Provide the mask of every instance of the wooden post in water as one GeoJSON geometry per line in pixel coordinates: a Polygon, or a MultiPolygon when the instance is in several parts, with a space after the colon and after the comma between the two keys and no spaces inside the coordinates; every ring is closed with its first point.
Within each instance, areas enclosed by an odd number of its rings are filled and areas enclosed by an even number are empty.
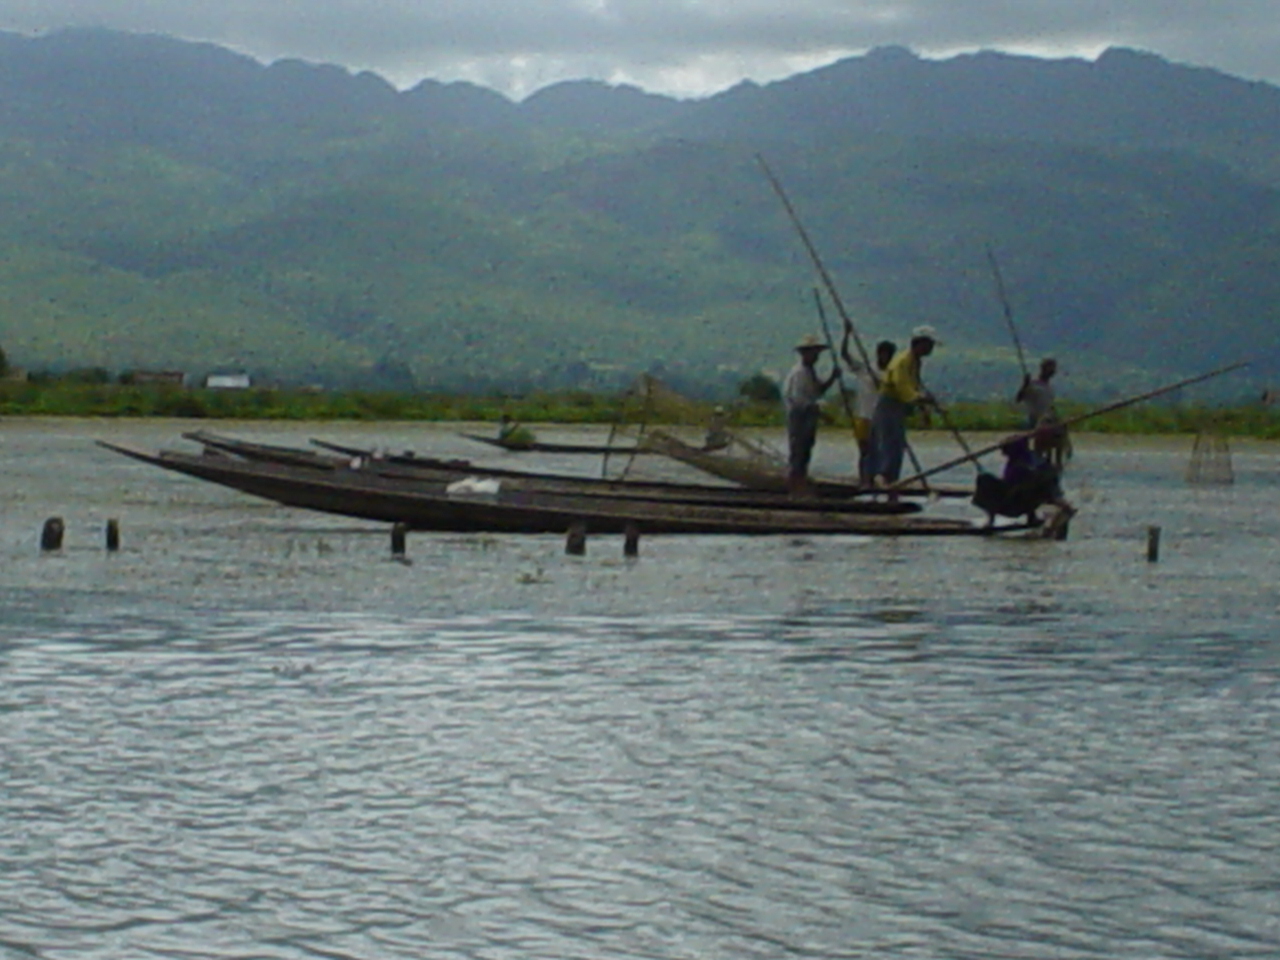
{"type": "Polygon", "coordinates": [[[1151,563],[1158,562],[1160,545],[1161,527],[1157,525],[1152,525],[1147,527],[1147,561],[1151,563]]]}
{"type": "Polygon", "coordinates": [[[107,551],[114,552],[119,550],[120,544],[119,521],[113,518],[108,520],[106,525],[105,542],[107,551]]]}
{"type": "Polygon", "coordinates": [[[62,548],[65,529],[64,520],[60,517],[51,517],[46,520],[42,528],[40,544],[42,551],[56,551],[62,548]]]}
{"type": "Polygon", "coordinates": [[[565,548],[566,554],[574,556],[581,556],[586,554],[587,528],[585,521],[574,521],[568,529],[565,548]]]}
{"type": "Polygon", "coordinates": [[[632,521],[626,524],[624,535],[624,556],[629,557],[638,557],[639,553],[639,545],[640,533],[638,525],[632,521]]]}
{"type": "Polygon", "coordinates": [[[397,523],[393,525],[391,533],[391,551],[393,557],[404,557],[406,552],[407,526],[403,523],[397,523]]]}

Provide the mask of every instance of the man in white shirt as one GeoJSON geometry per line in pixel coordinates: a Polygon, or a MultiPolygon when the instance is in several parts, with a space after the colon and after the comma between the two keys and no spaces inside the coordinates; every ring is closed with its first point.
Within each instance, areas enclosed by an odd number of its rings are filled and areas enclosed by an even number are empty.
{"type": "Polygon", "coordinates": [[[839,367],[834,362],[830,376],[824,380],[819,379],[815,366],[818,359],[827,346],[810,334],[796,346],[799,359],[786,378],[782,392],[786,415],[789,457],[788,470],[788,490],[796,495],[809,493],[808,469],[816,437],[819,420],[819,401],[839,375],[839,367]]]}
{"type": "Polygon", "coordinates": [[[848,369],[856,376],[857,394],[853,430],[859,451],[858,468],[859,484],[868,488],[873,484],[875,447],[871,428],[879,393],[880,378],[897,351],[896,344],[889,340],[880,341],[876,347],[875,359],[876,369],[871,371],[857,358],[850,354],[849,347],[853,331],[849,327],[842,343],[841,352],[848,369]]]}
{"type": "Polygon", "coordinates": [[[1061,426],[1055,403],[1055,393],[1051,382],[1057,371],[1057,361],[1051,357],[1041,360],[1038,377],[1033,380],[1029,374],[1024,376],[1022,385],[1014,399],[1027,411],[1027,429],[1038,431],[1034,440],[1035,452],[1044,457],[1061,469],[1070,454],[1070,440],[1065,427],[1061,426]]]}
{"type": "Polygon", "coordinates": [[[1033,380],[1029,374],[1024,375],[1023,382],[1015,398],[1027,411],[1027,429],[1036,429],[1046,416],[1056,415],[1054,390],[1050,382],[1057,371],[1057,362],[1052,358],[1046,358],[1041,361],[1038,377],[1033,380]]]}

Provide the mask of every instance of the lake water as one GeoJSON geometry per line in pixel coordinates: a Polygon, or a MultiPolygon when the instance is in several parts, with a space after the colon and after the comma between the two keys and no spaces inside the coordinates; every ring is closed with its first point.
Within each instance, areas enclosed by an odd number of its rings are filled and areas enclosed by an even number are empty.
{"type": "MultiPolygon", "coordinates": [[[[385,527],[289,510],[127,460],[92,445],[98,437],[148,448],[178,447],[191,422],[0,421],[0,958],[680,958],[1273,958],[1280,955],[1280,446],[1236,444],[1233,487],[1191,487],[1183,481],[1191,441],[1078,439],[1067,493],[1081,508],[1067,542],[946,539],[651,537],[626,561],[619,537],[593,537],[583,558],[565,556],[562,538],[410,534],[407,563],[392,561],[385,527]],[[55,514],[67,522],[64,550],[40,554],[40,525],[55,514]],[[1146,563],[1146,528],[1163,528],[1160,563],[1146,563]],[[106,519],[120,519],[122,551],[102,549],[106,519]]],[[[254,439],[303,443],[309,436],[590,472],[582,458],[526,460],[477,447],[447,427],[400,424],[200,424],[254,439]]],[[[846,439],[822,436],[817,467],[834,472],[850,461],[846,439]]],[[[920,437],[916,447],[926,464],[955,454],[946,437],[920,437]]]]}

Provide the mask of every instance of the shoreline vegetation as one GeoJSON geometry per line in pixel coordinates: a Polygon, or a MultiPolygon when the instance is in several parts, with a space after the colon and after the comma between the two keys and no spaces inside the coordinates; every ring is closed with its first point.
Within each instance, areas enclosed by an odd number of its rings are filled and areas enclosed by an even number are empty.
{"type": "MultiPolygon", "coordinates": [[[[197,389],[155,384],[139,385],[0,382],[0,416],[275,420],[440,421],[500,422],[503,417],[520,424],[640,424],[640,415],[624,395],[574,391],[534,393],[519,396],[357,391],[323,392],[278,388],[197,389]]],[[[1223,406],[1152,402],[1089,419],[1087,432],[1140,435],[1209,433],[1264,439],[1280,439],[1280,410],[1257,403],[1223,406]]],[[[956,402],[948,406],[949,419],[959,430],[992,432],[1021,430],[1021,415],[1011,402],[956,402]]],[[[778,403],[742,400],[729,406],[731,425],[745,427],[778,427],[784,422],[778,403]]],[[[706,426],[717,403],[690,401],[682,416],[650,417],[649,424],[706,426]]],[[[828,403],[823,415],[828,428],[849,425],[838,403],[828,403]]],[[[1088,411],[1089,405],[1060,401],[1060,412],[1066,419],[1088,411]]]]}

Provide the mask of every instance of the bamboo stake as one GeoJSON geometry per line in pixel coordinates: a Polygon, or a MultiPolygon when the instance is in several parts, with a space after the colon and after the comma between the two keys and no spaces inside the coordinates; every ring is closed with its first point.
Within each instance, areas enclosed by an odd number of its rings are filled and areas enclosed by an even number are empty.
{"type": "MultiPolygon", "coordinates": [[[[1124,399],[1062,421],[1055,428],[1065,428],[1086,420],[1210,379],[1248,366],[1248,361],[1231,364],[1148,392],[1124,399]]],[[[1033,437],[1038,431],[1033,429],[1013,434],[992,445],[943,463],[910,477],[902,479],[886,488],[892,490],[919,481],[960,464],[999,450],[1007,441],[1033,437]]]]}

